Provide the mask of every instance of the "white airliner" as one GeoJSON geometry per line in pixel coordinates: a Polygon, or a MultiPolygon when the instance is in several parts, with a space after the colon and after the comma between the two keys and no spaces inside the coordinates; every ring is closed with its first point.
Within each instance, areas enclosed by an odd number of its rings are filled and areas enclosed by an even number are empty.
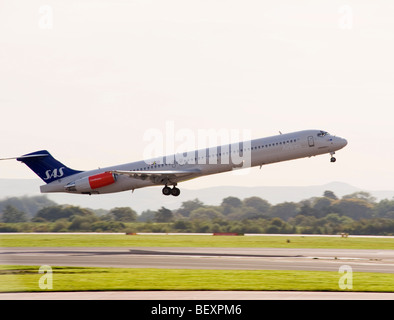
{"type": "Polygon", "coordinates": [[[180,182],[208,175],[231,171],[235,169],[258,166],[284,161],[325,154],[331,154],[331,162],[335,162],[334,153],[348,144],[345,139],[331,135],[325,131],[317,130],[305,130],[301,131],[227,145],[203,149],[120,165],[88,171],[77,171],[67,167],[52,157],[49,152],[45,150],[33,152],[19,157],[2,159],[16,159],[24,163],[36,173],[46,184],[40,187],[41,193],[62,192],[81,194],[104,194],[136,189],[151,186],[163,185],[162,194],[167,195],[179,196],[180,190],[176,186],[180,182]]]}

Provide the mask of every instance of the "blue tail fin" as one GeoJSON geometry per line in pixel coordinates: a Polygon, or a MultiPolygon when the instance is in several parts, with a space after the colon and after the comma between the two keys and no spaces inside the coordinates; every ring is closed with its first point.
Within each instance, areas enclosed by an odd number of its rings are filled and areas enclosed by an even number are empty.
{"type": "Polygon", "coordinates": [[[49,152],[45,150],[40,150],[17,158],[17,160],[23,162],[41,178],[45,183],[49,183],[62,178],[78,173],[83,172],[75,170],[69,168],[64,165],[51,156],[49,152]]]}

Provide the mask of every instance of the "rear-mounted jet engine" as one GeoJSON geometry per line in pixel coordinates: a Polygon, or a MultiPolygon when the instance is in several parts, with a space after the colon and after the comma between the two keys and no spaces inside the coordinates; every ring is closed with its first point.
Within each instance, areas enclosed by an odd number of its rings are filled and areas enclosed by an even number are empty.
{"type": "Polygon", "coordinates": [[[95,190],[112,184],[116,182],[116,178],[115,174],[109,172],[106,172],[87,177],[82,178],[68,184],[64,187],[67,192],[71,192],[90,193],[95,190]]]}

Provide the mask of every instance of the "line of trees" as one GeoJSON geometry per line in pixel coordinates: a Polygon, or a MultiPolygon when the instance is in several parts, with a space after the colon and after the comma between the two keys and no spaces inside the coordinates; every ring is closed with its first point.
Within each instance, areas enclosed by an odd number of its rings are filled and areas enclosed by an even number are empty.
{"type": "Polygon", "coordinates": [[[242,200],[232,196],[224,198],[219,206],[207,205],[197,199],[184,201],[178,209],[173,210],[163,207],[157,210],[146,210],[139,215],[130,207],[114,208],[108,211],[104,210],[95,210],[66,205],[59,205],[49,200],[44,196],[28,198],[27,197],[0,202],[0,232],[199,232],[272,233],[329,234],[347,233],[351,234],[394,235],[394,200],[385,199],[378,202],[368,192],[358,192],[345,196],[340,199],[331,191],[325,191],[322,197],[315,197],[298,202],[285,202],[274,205],[265,200],[258,197],[250,197],[242,200]],[[37,210],[34,214],[25,212],[26,201],[35,204],[37,210]]]}

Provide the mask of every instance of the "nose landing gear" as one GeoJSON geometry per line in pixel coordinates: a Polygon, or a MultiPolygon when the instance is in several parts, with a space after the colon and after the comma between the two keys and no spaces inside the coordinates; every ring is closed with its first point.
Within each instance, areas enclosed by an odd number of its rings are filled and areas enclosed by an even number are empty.
{"type": "Polygon", "coordinates": [[[330,152],[331,158],[330,160],[332,163],[337,161],[336,160],[336,159],[333,155],[336,153],[334,152],[330,152]]]}

